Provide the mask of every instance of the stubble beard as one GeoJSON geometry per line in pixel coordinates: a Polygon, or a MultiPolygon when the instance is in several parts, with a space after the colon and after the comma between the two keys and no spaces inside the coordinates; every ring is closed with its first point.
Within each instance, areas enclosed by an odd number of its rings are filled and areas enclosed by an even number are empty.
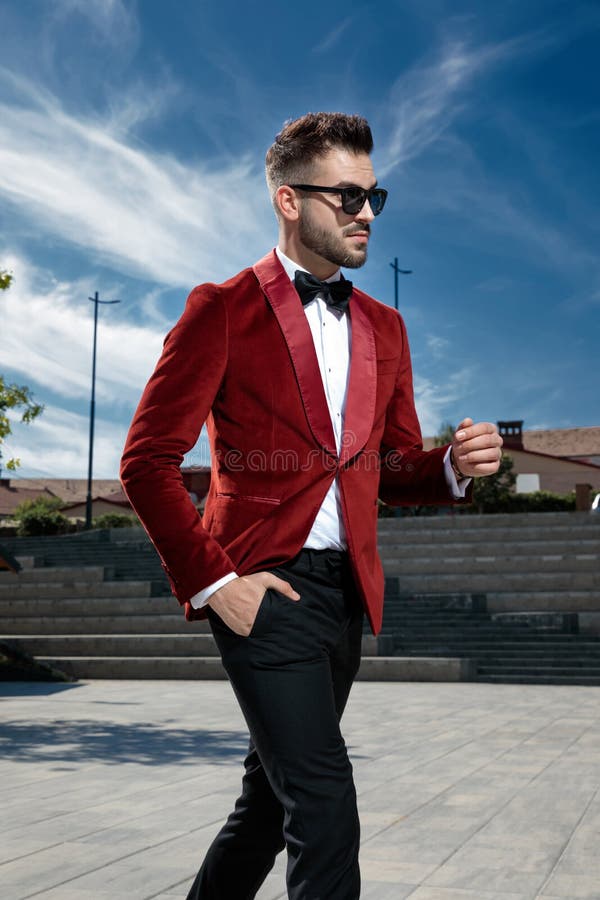
{"type": "Polygon", "coordinates": [[[362,248],[351,249],[344,243],[345,237],[359,231],[369,231],[368,225],[358,227],[354,225],[343,229],[341,236],[318,226],[313,223],[305,205],[299,224],[299,229],[298,233],[301,243],[312,252],[337,266],[354,269],[362,267],[367,259],[367,245],[362,248]]]}

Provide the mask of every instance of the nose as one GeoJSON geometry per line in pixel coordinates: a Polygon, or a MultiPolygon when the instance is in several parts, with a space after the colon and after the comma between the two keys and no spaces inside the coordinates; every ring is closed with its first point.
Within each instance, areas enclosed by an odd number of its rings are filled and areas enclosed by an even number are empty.
{"type": "Polygon", "coordinates": [[[358,222],[369,223],[373,221],[375,217],[370,205],[369,199],[366,199],[364,204],[360,211],[355,215],[355,220],[358,222]]]}

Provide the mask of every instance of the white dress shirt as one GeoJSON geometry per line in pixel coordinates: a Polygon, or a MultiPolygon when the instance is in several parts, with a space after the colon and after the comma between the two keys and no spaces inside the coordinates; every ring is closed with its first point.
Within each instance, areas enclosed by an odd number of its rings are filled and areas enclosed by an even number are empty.
{"type": "MultiPolygon", "coordinates": [[[[304,308],[314,344],[331,420],[338,454],[341,448],[343,426],[350,366],[351,334],[349,316],[328,306],[322,295],[318,293],[304,308]]],[[[331,484],[305,543],[306,548],[343,550],[347,548],[342,517],[338,478],[331,484]]],[[[278,246],[276,253],[290,280],[294,281],[296,271],[307,271],[282,253],[278,246]]],[[[326,282],[340,281],[341,273],[339,268],[326,282]]]]}
{"type": "MultiPolygon", "coordinates": [[[[338,454],[341,448],[350,363],[351,343],[350,316],[328,306],[321,294],[317,294],[304,308],[313,339],[330,415],[338,454]]],[[[305,548],[343,550],[347,548],[342,516],[338,479],[334,478],[314,521],[304,546],[305,548]]],[[[194,608],[200,608],[206,604],[211,595],[223,585],[237,577],[233,571],[193,596],[190,601],[194,608]]],[[[445,477],[454,498],[464,497],[470,479],[465,479],[458,484],[450,463],[449,449],[444,458],[445,477]]],[[[276,253],[290,280],[294,281],[296,271],[308,271],[288,257],[277,246],[276,253]]],[[[340,280],[341,274],[339,269],[325,281],[331,282],[340,280]]]]}

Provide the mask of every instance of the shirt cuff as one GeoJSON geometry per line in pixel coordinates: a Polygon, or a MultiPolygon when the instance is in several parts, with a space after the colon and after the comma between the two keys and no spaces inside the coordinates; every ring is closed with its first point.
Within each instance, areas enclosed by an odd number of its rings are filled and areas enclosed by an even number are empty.
{"type": "Polygon", "coordinates": [[[444,473],[449,488],[454,499],[465,499],[467,489],[472,479],[466,476],[458,481],[451,464],[450,457],[451,447],[448,447],[444,459],[444,473]]]}
{"type": "Polygon", "coordinates": [[[232,572],[202,590],[190,598],[190,603],[194,609],[200,609],[207,605],[209,599],[218,589],[238,577],[236,573],[232,572]]]}

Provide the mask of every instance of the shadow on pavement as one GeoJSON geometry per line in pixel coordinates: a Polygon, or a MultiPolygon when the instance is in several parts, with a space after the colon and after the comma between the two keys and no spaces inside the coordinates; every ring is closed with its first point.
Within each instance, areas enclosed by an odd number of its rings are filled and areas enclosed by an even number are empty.
{"type": "Polygon", "coordinates": [[[237,761],[247,752],[248,734],[242,731],[211,731],[175,729],[149,723],[121,723],[88,719],[72,720],[55,719],[43,722],[14,721],[0,724],[0,754],[2,758],[34,763],[47,762],[100,762],[110,764],[135,763],[145,765],[162,765],[172,763],[185,763],[196,764],[200,761],[219,763],[237,761]]]}
{"type": "Polygon", "coordinates": [[[0,699],[4,698],[27,697],[36,697],[49,695],[84,686],[80,683],[74,682],[55,682],[23,681],[16,680],[12,681],[0,681],[0,699]]]}

